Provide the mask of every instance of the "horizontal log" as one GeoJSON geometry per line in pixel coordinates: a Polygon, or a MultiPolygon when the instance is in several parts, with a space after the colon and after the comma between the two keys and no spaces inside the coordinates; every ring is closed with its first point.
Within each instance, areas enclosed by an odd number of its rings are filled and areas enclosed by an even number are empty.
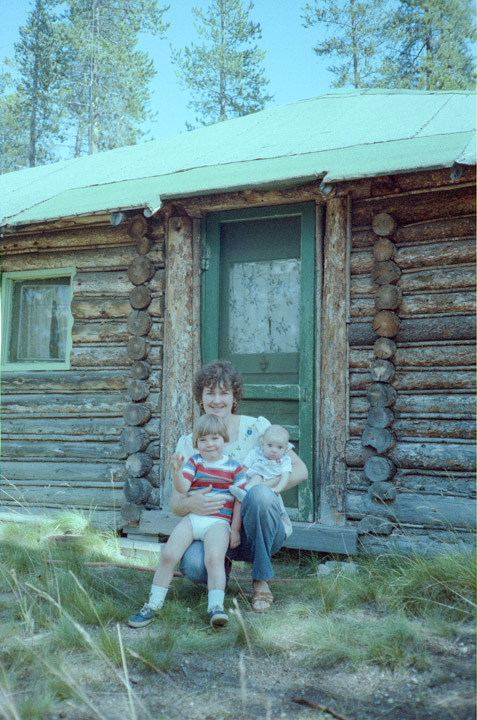
{"type": "Polygon", "coordinates": [[[476,524],[475,515],[475,501],[465,498],[454,498],[426,495],[399,493],[393,503],[376,502],[366,494],[359,494],[349,493],[346,500],[346,510],[350,518],[359,519],[368,515],[383,517],[399,525],[404,524],[422,525],[426,527],[475,529],[476,524]]]}
{"type": "Polygon", "coordinates": [[[127,321],[127,327],[130,333],[139,336],[143,336],[148,335],[149,339],[154,340],[163,340],[162,325],[163,324],[156,321],[154,325],[151,317],[147,311],[143,310],[133,310],[129,315],[127,321]],[[161,328],[161,334],[158,335],[159,328],[161,328]]]}
{"type": "Polygon", "coordinates": [[[151,366],[146,361],[142,360],[136,360],[132,363],[130,372],[133,379],[144,381],[149,378],[151,371],[151,366]]]}
{"type": "MultiPolygon", "coordinates": [[[[472,343],[462,345],[455,344],[406,347],[397,348],[392,362],[397,366],[402,367],[438,367],[439,365],[447,367],[456,366],[475,366],[475,350],[472,343]]],[[[373,350],[353,348],[350,351],[350,367],[361,367],[370,368],[375,359],[373,350]]]]}
{"type": "Polygon", "coordinates": [[[368,534],[359,536],[359,551],[370,556],[381,556],[385,554],[433,557],[444,553],[448,555],[454,554],[458,551],[471,554],[475,546],[475,534],[470,532],[458,533],[453,531],[445,534],[448,536],[446,540],[429,536],[437,534],[435,530],[423,535],[416,535],[406,529],[399,531],[394,530],[390,536],[368,534]]]}
{"type": "Polygon", "coordinates": [[[368,494],[371,499],[382,502],[392,502],[396,499],[397,491],[393,483],[384,481],[377,481],[372,483],[368,489],[368,494]]]}
{"type": "MultiPolygon", "coordinates": [[[[471,216],[453,218],[446,220],[437,220],[398,227],[393,238],[394,243],[402,244],[416,244],[432,242],[434,240],[451,240],[459,238],[471,238],[475,236],[475,229],[476,225],[475,218],[472,214],[471,216]]],[[[375,241],[375,236],[371,229],[354,231],[352,237],[352,248],[363,248],[372,247],[375,241]]]]}
{"type": "MultiPolygon", "coordinates": [[[[405,370],[397,369],[396,374],[392,382],[393,387],[397,390],[402,391],[421,390],[437,390],[441,391],[448,390],[475,390],[475,373],[471,370],[459,370],[451,368],[445,370],[439,369],[428,370],[405,370]]],[[[367,390],[372,382],[370,372],[350,372],[350,388],[352,391],[361,390],[367,390]]]]}
{"type": "Polygon", "coordinates": [[[139,402],[145,400],[148,396],[150,391],[148,383],[145,382],[145,381],[133,379],[128,382],[128,394],[131,399],[135,402],[139,402]]]}
{"type": "Polygon", "coordinates": [[[129,301],[132,308],[137,309],[146,309],[151,302],[152,298],[152,294],[148,286],[144,285],[140,285],[134,287],[129,296],[129,301]]]}
{"type": "Polygon", "coordinates": [[[62,229],[51,232],[40,232],[36,231],[30,234],[18,233],[4,240],[2,244],[2,252],[5,256],[14,253],[21,253],[59,250],[67,248],[71,251],[82,249],[90,250],[92,246],[100,248],[116,248],[124,246],[132,246],[133,243],[125,231],[124,226],[113,229],[109,223],[101,225],[96,224],[92,227],[88,227],[83,223],[80,228],[66,230],[62,229]]]}
{"type": "MultiPolygon", "coordinates": [[[[129,475],[135,478],[143,477],[147,475],[153,466],[153,459],[147,452],[138,452],[130,455],[126,461],[126,470],[129,475]]],[[[131,502],[131,497],[127,499],[131,502]]]]}
{"type": "Polygon", "coordinates": [[[150,442],[150,436],[143,428],[135,426],[127,426],[121,431],[120,442],[121,448],[126,455],[145,451],[150,442]]]}
{"type": "Polygon", "coordinates": [[[2,272],[21,269],[25,271],[67,267],[76,267],[78,274],[88,269],[97,271],[102,269],[120,271],[127,268],[137,255],[136,248],[132,244],[128,246],[87,249],[70,250],[65,248],[58,252],[47,252],[29,253],[20,256],[10,255],[2,259],[2,272]],[[21,263],[21,268],[17,267],[21,263]]]}
{"type": "Polygon", "coordinates": [[[127,269],[116,271],[106,270],[102,272],[77,272],[73,279],[73,293],[74,297],[79,296],[94,295],[100,297],[104,295],[109,295],[112,293],[120,295],[126,295],[131,291],[132,287],[127,274],[127,269]]]}
{"type": "MultiPolygon", "coordinates": [[[[454,416],[459,416],[461,420],[475,417],[475,401],[474,394],[470,393],[466,395],[457,393],[449,394],[432,393],[431,395],[417,395],[413,393],[406,395],[400,392],[393,407],[394,412],[402,414],[413,414],[421,416],[430,415],[436,415],[442,418],[454,416]]],[[[350,398],[350,411],[351,415],[355,415],[359,413],[367,413],[369,409],[369,403],[365,396],[360,396],[352,395],[350,398]]]]}
{"type": "Polygon", "coordinates": [[[393,462],[389,458],[377,455],[369,457],[364,466],[364,478],[371,483],[378,482],[385,482],[391,480],[394,476],[396,472],[396,468],[393,462]]]}
{"type": "Polygon", "coordinates": [[[378,454],[383,455],[387,454],[394,446],[396,442],[396,438],[394,432],[387,428],[376,428],[365,425],[362,433],[361,440],[363,446],[374,448],[378,454]]]}
{"type": "Polygon", "coordinates": [[[5,501],[15,501],[20,507],[32,503],[51,506],[53,504],[75,508],[92,508],[96,506],[120,508],[124,498],[122,489],[104,488],[91,488],[77,487],[71,483],[69,486],[51,485],[38,487],[18,484],[14,486],[0,483],[0,504],[5,501]]]}
{"type": "Polygon", "coordinates": [[[136,478],[128,478],[124,485],[124,495],[127,501],[131,503],[142,504],[146,502],[149,498],[153,489],[151,484],[143,478],[136,478]]]}
{"type": "MultiPolygon", "coordinates": [[[[462,266],[458,267],[445,267],[414,271],[404,271],[397,283],[403,292],[404,297],[408,292],[431,291],[443,290],[450,291],[468,288],[475,289],[475,269],[471,266],[462,266]]],[[[374,295],[378,287],[369,274],[351,276],[350,287],[351,298],[358,295],[374,295]]]]}
{"type": "Polygon", "coordinates": [[[153,277],[155,270],[153,263],[145,255],[140,257],[135,257],[128,266],[128,276],[130,281],[135,285],[140,285],[146,283],[153,277]]]}
{"type": "MultiPolygon", "coordinates": [[[[392,424],[392,429],[398,439],[410,437],[453,439],[464,439],[471,440],[476,438],[476,428],[475,419],[463,420],[424,418],[426,419],[408,417],[404,418],[397,417],[392,424]]],[[[350,419],[350,432],[352,436],[359,436],[366,430],[366,419],[350,419]]]]}
{"type": "Polygon", "coordinates": [[[375,316],[372,323],[372,328],[375,333],[382,337],[391,338],[396,337],[400,330],[401,320],[397,314],[389,310],[380,310],[375,316]]]}
{"type": "MultiPolygon", "coordinates": [[[[88,417],[99,415],[121,416],[128,397],[122,393],[111,394],[107,393],[99,393],[95,394],[83,393],[77,395],[71,394],[34,394],[7,394],[2,399],[2,415],[27,414],[31,415],[36,414],[55,416],[69,414],[88,417]]],[[[66,422],[63,418],[59,423],[59,427],[63,426],[66,422]]]]}
{"type": "Polygon", "coordinates": [[[475,263],[475,240],[466,238],[460,238],[453,241],[428,244],[408,245],[404,247],[395,247],[394,254],[391,253],[392,248],[386,244],[387,252],[379,245],[374,245],[371,250],[356,250],[351,253],[350,264],[350,270],[352,274],[371,272],[376,260],[383,261],[393,258],[393,262],[397,264],[402,271],[427,267],[448,266],[475,263]],[[390,258],[385,257],[386,253],[390,258]],[[375,254],[378,253],[379,259],[375,254]]]}
{"type": "MultiPolygon", "coordinates": [[[[73,340],[74,344],[89,343],[109,343],[113,344],[126,343],[130,337],[131,331],[129,326],[132,321],[126,322],[97,322],[91,321],[87,322],[75,321],[72,332],[73,340]]],[[[148,324],[150,329],[148,336],[148,340],[158,342],[163,340],[163,323],[156,320],[153,325],[150,320],[148,324]]]]}
{"type": "Polygon", "coordinates": [[[39,462],[34,460],[30,461],[18,461],[8,460],[2,461],[2,475],[7,481],[15,483],[26,480],[41,480],[47,484],[54,481],[70,482],[72,483],[94,481],[92,482],[104,481],[117,482],[123,479],[124,471],[124,463],[113,461],[102,462],[98,460],[91,462],[80,461],[76,462],[61,461],[57,459],[52,461],[46,460],[39,462]]]}
{"type": "MultiPolygon", "coordinates": [[[[455,472],[451,475],[434,471],[415,472],[398,468],[393,478],[396,488],[401,492],[447,496],[476,497],[475,477],[473,473],[464,474],[455,472]]],[[[369,481],[364,470],[348,469],[348,487],[350,491],[355,490],[366,492],[369,486],[369,481]]],[[[386,460],[390,462],[388,458],[379,458],[379,456],[373,456],[366,461],[365,469],[370,461],[386,460]]]]}
{"type": "Polygon", "coordinates": [[[391,311],[381,311],[375,317],[372,324],[365,322],[351,322],[348,335],[350,345],[373,345],[376,339],[374,327],[379,334],[390,337],[385,334],[397,329],[397,333],[392,338],[398,343],[402,343],[447,340],[475,340],[475,316],[458,316],[428,317],[409,319],[402,319],[398,328],[394,327],[391,316],[391,311]],[[383,315],[383,313],[389,313],[389,318],[383,315]]]}
{"type": "Polygon", "coordinates": [[[107,442],[87,441],[82,439],[77,442],[66,441],[36,440],[29,438],[24,440],[14,440],[2,439],[2,461],[10,459],[29,459],[36,458],[40,461],[47,458],[56,458],[60,461],[67,460],[119,460],[125,456],[120,447],[119,442],[107,442]]]}
{"type": "Polygon", "coordinates": [[[360,227],[371,226],[374,216],[381,212],[386,212],[392,215],[396,220],[398,225],[402,225],[436,219],[442,219],[475,213],[475,187],[454,187],[445,190],[433,192],[425,192],[407,195],[404,199],[398,195],[392,195],[377,199],[373,202],[359,201],[354,202],[352,206],[352,225],[360,227]]]}
{"type": "Polygon", "coordinates": [[[148,222],[144,215],[140,214],[136,214],[128,220],[126,231],[131,238],[137,239],[143,237],[148,231],[148,222]]]}
{"type": "Polygon", "coordinates": [[[386,284],[380,286],[377,291],[375,297],[375,307],[377,311],[385,309],[386,310],[396,310],[402,303],[402,290],[394,285],[386,284]]]}
{"type": "Polygon", "coordinates": [[[129,303],[127,297],[117,297],[109,298],[105,297],[91,298],[82,298],[76,295],[71,304],[71,309],[74,319],[81,319],[93,320],[102,319],[126,319],[130,311],[129,303]]]}
{"type": "MultiPolygon", "coordinates": [[[[446,470],[451,471],[456,470],[471,471],[475,470],[475,447],[470,444],[443,442],[397,442],[395,446],[388,454],[389,458],[400,468],[446,470]]],[[[346,462],[348,466],[364,466],[366,461],[374,452],[362,446],[361,440],[357,439],[348,440],[346,448],[346,462]]]]}
{"type": "Polygon", "coordinates": [[[58,436],[62,438],[73,436],[97,438],[98,441],[118,436],[121,430],[121,423],[116,416],[112,417],[91,417],[81,418],[75,413],[74,417],[58,419],[58,413],[54,413],[51,417],[45,416],[39,418],[37,412],[34,417],[29,417],[18,419],[4,415],[1,426],[2,432],[2,440],[9,437],[22,438],[30,436],[58,436]]]}
{"type": "Polygon", "coordinates": [[[396,353],[396,344],[393,340],[389,338],[380,337],[375,341],[373,349],[376,358],[385,360],[389,360],[393,359],[396,353]]]}
{"type": "Polygon", "coordinates": [[[73,348],[70,355],[70,360],[72,368],[94,368],[98,367],[116,369],[129,367],[131,363],[131,359],[127,356],[126,346],[101,346],[100,344],[91,346],[85,345],[73,348]]]}
{"type": "Polygon", "coordinates": [[[78,371],[73,370],[63,371],[11,372],[2,372],[2,394],[15,393],[40,392],[44,394],[59,392],[69,392],[124,391],[127,387],[128,379],[126,373],[115,370],[88,370],[78,371]]]}
{"type": "Polygon", "coordinates": [[[148,308],[148,311],[151,316],[155,318],[163,318],[165,310],[165,303],[164,296],[160,295],[153,298],[151,303],[148,308]]]}
{"type": "MultiPolygon", "coordinates": [[[[351,299],[350,306],[350,316],[358,318],[372,318],[381,305],[386,304],[392,309],[391,305],[399,308],[398,313],[401,318],[412,317],[418,315],[444,313],[461,314],[472,314],[476,303],[476,293],[470,290],[445,293],[433,293],[406,295],[396,304],[379,300],[375,297],[356,297],[351,299]]],[[[396,295],[402,290],[396,286],[381,286],[393,288],[396,295]]]]}
{"type": "Polygon", "coordinates": [[[397,227],[397,223],[394,217],[388,213],[382,212],[375,215],[372,219],[372,230],[377,236],[384,237],[392,235],[395,231],[397,227]]]}

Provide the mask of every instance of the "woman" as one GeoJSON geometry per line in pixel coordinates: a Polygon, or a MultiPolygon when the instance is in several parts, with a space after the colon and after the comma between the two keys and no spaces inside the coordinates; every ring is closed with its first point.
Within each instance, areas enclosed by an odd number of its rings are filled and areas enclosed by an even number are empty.
{"type": "MultiPolygon", "coordinates": [[[[274,576],[270,557],[279,550],[285,539],[285,530],[281,520],[279,496],[266,485],[260,484],[250,489],[241,506],[242,524],[240,545],[227,553],[228,558],[252,563],[253,594],[252,607],[256,612],[264,612],[271,607],[274,599],[267,582],[274,576]]],[[[237,406],[243,394],[243,380],[230,361],[218,360],[210,363],[200,370],[194,381],[194,397],[204,413],[217,415],[223,420],[227,428],[230,440],[224,448],[225,453],[242,463],[248,452],[258,444],[259,438],[270,424],[264,417],[254,418],[237,414],[237,406]]],[[[176,515],[182,516],[189,513],[207,516],[217,512],[224,502],[207,495],[208,489],[190,495],[181,494],[174,490],[171,499],[171,508],[176,515]]],[[[186,578],[194,582],[207,584],[207,577],[204,562],[202,541],[195,541],[185,553],[180,568],[186,578]]],[[[293,450],[289,450],[292,466],[287,489],[294,487],[309,476],[306,467],[293,450]]],[[[193,453],[192,434],[180,437],[176,450],[188,459],[193,453]]]]}

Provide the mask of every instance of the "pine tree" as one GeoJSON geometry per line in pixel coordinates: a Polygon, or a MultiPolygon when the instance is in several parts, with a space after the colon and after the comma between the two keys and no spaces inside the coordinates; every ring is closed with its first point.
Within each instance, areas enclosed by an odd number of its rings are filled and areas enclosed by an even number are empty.
{"type": "Polygon", "coordinates": [[[147,54],[135,49],[139,33],[145,31],[164,36],[168,26],[163,23],[163,15],[168,8],[158,9],[156,0],[68,0],[68,10],[64,19],[64,31],[67,37],[69,81],[65,89],[64,98],[69,120],[75,135],[74,156],[134,143],[141,137],[140,124],[148,117],[150,96],[148,85],[155,72],[152,62],[147,54]]]}
{"type": "Polygon", "coordinates": [[[383,81],[389,87],[403,87],[432,90],[475,89],[475,4],[469,0],[400,0],[400,4],[394,15],[390,30],[394,40],[395,48],[392,54],[388,56],[383,69],[383,81]]]}
{"type": "Polygon", "coordinates": [[[241,0],[214,0],[204,13],[195,7],[192,11],[195,18],[194,25],[202,44],[193,43],[179,51],[172,51],[172,62],[177,65],[180,83],[191,91],[192,98],[187,106],[196,112],[196,122],[206,125],[261,110],[272,97],[265,92],[269,82],[265,77],[263,66],[265,54],[254,41],[261,39],[261,26],[248,18],[253,6],[251,1],[246,7],[241,0]]]}
{"type": "Polygon", "coordinates": [[[362,3],[358,0],[313,0],[312,4],[308,3],[303,9],[304,28],[323,24],[328,29],[328,37],[314,46],[314,51],[317,55],[336,59],[335,63],[326,68],[337,77],[331,84],[335,87],[352,86],[356,88],[375,86],[379,73],[380,61],[387,39],[385,30],[388,20],[386,0],[366,0],[362,3]]]}
{"type": "Polygon", "coordinates": [[[15,44],[15,56],[12,66],[17,70],[18,78],[13,84],[14,92],[4,96],[2,103],[2,119],[13,129],[13,146],[8,151],[10,158],[6,165],[23,166],[33,166],[49,161],[54,157],[55,145],[60,136],[60,129],[61,108],[58,101],[58,94],[60,82],[61,50],[59,45],[57,19],[54,12],[55,0],[36,0],[34,8],[28,17],[26,25],[20,28],[20,41],[15,44]]]}

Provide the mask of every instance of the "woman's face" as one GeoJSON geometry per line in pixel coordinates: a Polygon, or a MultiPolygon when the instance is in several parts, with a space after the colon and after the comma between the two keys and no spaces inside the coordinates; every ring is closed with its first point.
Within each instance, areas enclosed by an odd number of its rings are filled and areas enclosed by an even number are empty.
{"type": "Polygon", "coordinates": [[[214,414],[223,419],[228,418],[232,413],[232,409],[234,401],[233,391],[229,388],[227,389],[222,386],[218,386],[214,387],[204,387],[202,395],[202,401],[205,414],[214,414]]]}

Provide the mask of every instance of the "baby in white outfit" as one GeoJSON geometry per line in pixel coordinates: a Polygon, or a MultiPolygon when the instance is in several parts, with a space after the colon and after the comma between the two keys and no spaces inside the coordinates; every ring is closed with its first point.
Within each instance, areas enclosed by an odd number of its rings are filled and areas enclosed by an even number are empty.
{"type": "Polygon", "coordinates": [[[260,444],[249,452],[243,463],[247,484],[243,490],[236,487],[230,489],[232,493],[239,501],[243,500],[247,491],[252,487],[260,483],[266,483],[277,494],[286,489],[292,467],[290,457],[287,452],[289,448],[289,436],[286,429],[278,425],[270,425],[260,439],[260,444]]]}

